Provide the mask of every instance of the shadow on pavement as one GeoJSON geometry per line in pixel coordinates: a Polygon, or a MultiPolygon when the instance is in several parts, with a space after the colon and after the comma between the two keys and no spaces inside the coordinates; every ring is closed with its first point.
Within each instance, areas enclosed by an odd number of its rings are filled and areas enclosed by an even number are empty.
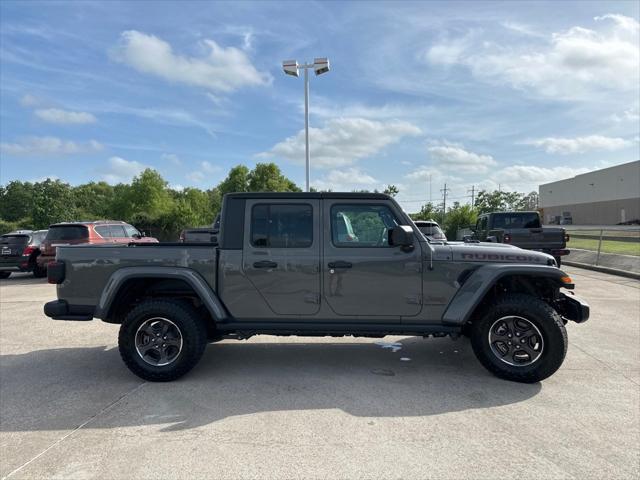
{"type": "Polygon", "coordinates": [[[76,427],[128,393],[122,400],[92,421],[87,428],[100,429],[146,425],[165,425],[163,431],[190,429],[230,417],[263,412],[338,409],[355,416],[370,417],[422,416],[518,403],[534,396],[542,389],[540,384],[521,384],[502,381],[492,376],[479,365],[466,340],[433,339],[427,340],[409,337],[401,340],[402,349],[396,352],[375,343],[275,343],[233,342],[210,345],[199,365],[183,379],[170,383],[148,383],[134,391],[142,382],[128,371],[121,361],[116,347],[106,351],[104,347],[52,349],[0,357],[0,376],[2,391],[0,431],[64,430],[76,427]]]}
{"type": "Polygon", "coordinates": [[[0,279],[0,285],[23,285],[46,284],[47,282],[47,278],[35,278],[32,273],[12,272],[11,276],[6,279],[0,279]]]}

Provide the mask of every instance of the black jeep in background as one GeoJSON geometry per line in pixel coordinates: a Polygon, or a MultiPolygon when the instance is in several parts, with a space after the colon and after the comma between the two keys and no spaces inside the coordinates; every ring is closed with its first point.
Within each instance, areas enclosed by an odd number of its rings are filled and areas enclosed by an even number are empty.
{"type": "Polygon", "coordinates": [[[564,228],[558,227],[542,227],[541,221],[538,211],[519,211],[517,212],[494,212],[480,215],[475,226],[473,238],[483,242],[507,243],[525,249],[539,251],[552,255],[555,259],[558,266],[561,266],[561,257],[569,254],[570,250],[566,249],[566,243],[570,239],[564,228]]]}

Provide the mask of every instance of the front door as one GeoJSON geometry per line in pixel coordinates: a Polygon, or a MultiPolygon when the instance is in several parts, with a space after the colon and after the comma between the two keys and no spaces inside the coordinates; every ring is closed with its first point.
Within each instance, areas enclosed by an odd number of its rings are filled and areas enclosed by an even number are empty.
{"type": "Polygon", "coordinates": [[[290,315],[295,316],[316,314],[320,307],[320,255],[319,200],[312,199],[293,203],[290,200],[248,200],[246,204],[245,227],[245,238],[243,250],[243,270],[245,275],[266,302],[274,316],[290,315]]]}
{"type": "Polygon", "coordinates": [[[421,311],[422,292],[421,249],[417,239],[412,249],[390,246],[388,240],[388,230],[400,224],[398,212],[394,212],[385,201],[349,201],[324,199],[324,259],[322,264],[324,283],[324,295],[331,309],[338,315],[368,317],[383,316],[387,317],[414,316],[421,311]]]}

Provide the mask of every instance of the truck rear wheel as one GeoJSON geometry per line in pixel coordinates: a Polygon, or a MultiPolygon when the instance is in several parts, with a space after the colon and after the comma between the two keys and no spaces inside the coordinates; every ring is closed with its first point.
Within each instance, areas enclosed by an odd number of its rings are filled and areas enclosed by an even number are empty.
{"type": "Polygon", "coordinates": [[[207,342],[206,329],[200,317],[189,303],[169,300],[148,300],[134,307],[123,320],[119,333],[119,351],[124,362],[133,373],[147,381],[171,381],[183,376],[195,366],[203,355],[207,342]]]}
{"type": "Polygon", "coordinates": [[[9,278],[12,272],[4,271],[0,271],[0,279],[4,279],[9,278]]]}
{"type": "Polygon", "coordinates": [[[565,327],[558,313],[543,301],[525,294],[511,294],[500,298],[483,312],[479,318],[473,321],[470,330],[471,343],[478,360],[490,371],[500,378],[525,383],[532,383],[540,381],[550,376],[562,365],[567,351],[568,341],[565,327]]]}

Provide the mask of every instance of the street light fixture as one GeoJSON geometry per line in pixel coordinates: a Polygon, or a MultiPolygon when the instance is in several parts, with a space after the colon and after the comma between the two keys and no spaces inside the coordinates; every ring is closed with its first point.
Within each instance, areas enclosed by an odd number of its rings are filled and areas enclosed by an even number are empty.
{"type": "Polygon", "coordinates": [[[329,71],[330,67],[328,58],[315,58],[313,64],[300,64],[295,60],[287,60],[283,62],[283,69],[285,74],[298,77],[300,68],[304,70],[305,105],[305,148],[306,170],[306,191],[310,192],[310,164],[309,141],[309,81],[308,70],[312,68],[317,76],[325,73],[329,71]]]}

